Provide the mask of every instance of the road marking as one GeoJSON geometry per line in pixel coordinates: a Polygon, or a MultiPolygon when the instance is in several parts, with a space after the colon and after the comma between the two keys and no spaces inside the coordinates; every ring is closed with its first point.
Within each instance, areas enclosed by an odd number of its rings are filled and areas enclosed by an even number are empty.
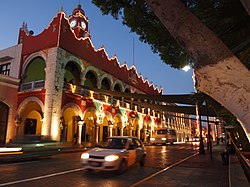
{"type": "Polygon", "coordinates": [[[37,180],[45,178],[47,178],[60,175],[66,174],[79,171],[86,169],[84,168],[77,168],[79,169],[75,169],[62,172],[55,173],[47,175],[36,177],[26,179],[14,181],[0,184],[0,186],[5,186],[15,184],[26,182],[31,181],[37,180]]]}
{"type": "Polygon", "coordinates": [[[196,153],[192,155],[181,160],[180,161],[173,164],[155,173],[154,173],[147,177],[129,186],[130,187],[134,187],[154,177],[166,171],[179,164],[199,154],[200,153],[196,153]]]}

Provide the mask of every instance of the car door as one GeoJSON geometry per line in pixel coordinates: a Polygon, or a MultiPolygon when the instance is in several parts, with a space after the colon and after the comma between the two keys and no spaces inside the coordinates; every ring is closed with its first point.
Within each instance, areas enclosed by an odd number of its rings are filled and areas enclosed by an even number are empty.
{"type": "Polygon", "coordinates": [[[135,148],[136,152],[136,162],[140,162],[144,154],[144,149],[143,145],[141,141],[137,139],[134,139],[135,148]]]}
{"type": "Polygon", "coordinates": [[[134,142],[132,138],[129,143],[128,150],[127,148],[128,153],[128,157],[127,164],[128,166],[133,165],[136,161],[137,157],[136,159],[136,147],[134,142]]]}

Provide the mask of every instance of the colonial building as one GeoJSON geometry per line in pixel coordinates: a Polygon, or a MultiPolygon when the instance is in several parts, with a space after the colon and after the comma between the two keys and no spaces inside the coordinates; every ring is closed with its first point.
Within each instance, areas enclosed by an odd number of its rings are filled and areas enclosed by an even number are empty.
{"type": "MultiPolygon", "coordinates": [[[[95,49],[91,41],[91,35],[89,31],[89,21],[80,5],[78,5],[73,11],[71,16],[67,17],[63,11],[59,11],[44,31],[39,34],[34,36],[32,31],[29,31],[25,22],[19,32],[18,45],[0,51],[0,139],[1,143],[7,143],[16,137],[26,135],[40,135],[49,136],[53,139],[59,141],[73,142],[75,135],[79,144],[83,142],[96,142],[104,140],[109,136],[118,135],[131,135],[140,137],[146,141],[146,137],[150,136],[154,128],[160,126],[167,126],[177,129],[179,136],[179,141],[183,140],[186,136],[191,134],[191,128],[190,121],[181,118],[167,117],[161,112],[152,110],[149,108],[144,108],[137,104],[133,104],[133,99],[129,100],[110,94],[103,94],[100,90],[115,91],[123,93],[151,94],[158,95],[162,95],[162,89],[154,86],[137,73],[135,66],[129,67],[125,64],[120,64],[116,56],[109,58],[103,47],[95,49]]],[[[179,116],[183,114],[175,114],[171,116],[179,116]]]]}

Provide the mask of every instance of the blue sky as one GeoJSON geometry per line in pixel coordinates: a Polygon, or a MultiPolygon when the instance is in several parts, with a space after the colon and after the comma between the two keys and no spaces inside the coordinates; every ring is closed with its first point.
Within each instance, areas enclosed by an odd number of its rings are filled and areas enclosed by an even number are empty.
{"type": "Polygon", "coordinates": [[[139,41],[139,37],[135,33],[131,33],[129,28],[123,25],[121,20],[115,20],[110,16],[103,16],[100,10],[96,6],[92,4],[91,0],[10,0],[6,1],[1,1],[0,12],[1,21],[0,38],[0,50],[17,44],[18,32],[23,22],[27,22],[29,30],[33,30],[35,36],[41,32],[49,25],[50,21],[54,18],[62,6],[67,17],[72,14],[72,10],[80,3],[84,11],[90,22],[89,26],[93,44],[96,49],[103,45],[109,57],[112,57],[115,53],[121,65],[125,60],[129,68],[133,63],[133,53],[134,55],[134,63],[138,72],[142,74],[143,78],[148,80],[159,87],[162,86],[164,94],[188,94],[194,92],[192,77],[192,69],[185,73],[184,71],[171,68],[160,60],[159,56],[151,51],[150,46],[139,41]],[[134,44],[134,54],[133,51],[133,42],[134,44]]]}

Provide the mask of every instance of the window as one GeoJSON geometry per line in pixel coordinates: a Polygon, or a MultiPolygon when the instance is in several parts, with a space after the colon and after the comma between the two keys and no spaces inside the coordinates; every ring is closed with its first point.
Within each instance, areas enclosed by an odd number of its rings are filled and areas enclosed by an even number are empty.
{"type": "Polygon", "coordinates": [[[0,74],[2,74],[8,76],[9,76],[10,72],[10,63],[6,63],[8,64],[4,64],[0,65],[0,74]]]}

